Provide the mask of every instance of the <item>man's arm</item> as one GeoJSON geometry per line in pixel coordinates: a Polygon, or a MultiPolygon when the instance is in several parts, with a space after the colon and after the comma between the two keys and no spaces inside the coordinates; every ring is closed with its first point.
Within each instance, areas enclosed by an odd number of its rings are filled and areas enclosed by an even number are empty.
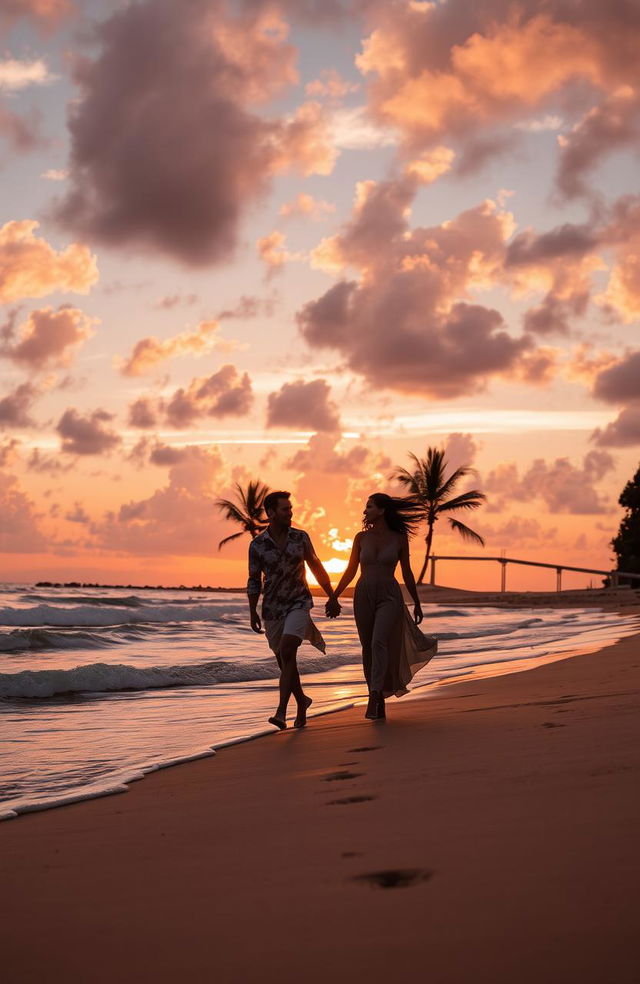
{"type": "Polygon", "coordinates": [[[309,537],[305,533],[305,560],[320,586],[324,591],[331,603],[337,607],[337,615],[341,609],[338,603],[328,575],[316,553],[309,537]]]}
{"type": "Polygon", "coordinates": [[[257,612],[257,606],[262,587],[262,569],[259,554],[253,542],[249,545],[249,555],[248,560],[249,570],[247,586],[247,592],[249,605],[251,629],[255,632],[259,634],[262,630],[261,620],[257,612]]]}

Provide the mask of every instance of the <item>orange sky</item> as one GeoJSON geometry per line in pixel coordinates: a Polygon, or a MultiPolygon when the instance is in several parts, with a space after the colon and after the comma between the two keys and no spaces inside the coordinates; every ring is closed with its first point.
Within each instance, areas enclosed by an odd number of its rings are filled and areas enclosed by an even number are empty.
{"type": "MultiPolygon", "coordinates": [[[[245,578],[245,541],[217,550],[217,542],[232,531],[215,510],[215,500],[251,477],[293,492],[296,522],[308,528],[322,558],[338,572],[370,491],[394,491],[390,473],[430,445],[445,446],[452,466],[472,465],[488,504],[467,521],[486,537],[485,553],[607,569],[620,514],[616,498],[637,467],[640,442],[640,265],[640,204],[636,180],[640,129],[640,15],[627,4],[553,0],[544,5],[501,1],[381,4],[202,0],[198,3],[19,0],[3,8],[0,68],[0,300],[3,306],[0,339],[0,540],[6,578],[241,585],[245,578]]],[[[467,587],[499,587],[498,564],[441,566],[438,580],[467,587]]],[[[512,568],[509,587],[554,587],[555,573],[512,568]]],[[[433,544],[438,554],[477,553],[441,526],[433,544]]],[[[415,570],[422,559],[419,539],[412,547],[415,570]]],[[[592,578],[574,576],[566,586],[587,584],[592,578]]]]}

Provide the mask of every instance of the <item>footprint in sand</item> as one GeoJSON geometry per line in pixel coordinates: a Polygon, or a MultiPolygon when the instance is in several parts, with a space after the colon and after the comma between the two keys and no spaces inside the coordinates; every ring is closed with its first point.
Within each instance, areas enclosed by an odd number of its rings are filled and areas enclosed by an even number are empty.
{"type": "Polygon", "coordinates": [[[370,887],[387,889],[412,887],[428,880],[433,876],[435,872],[424,869],[391,869],[359,875],[352,879],[357,883],[366,885],[370,887]]]}
{"type": "Polygon", "coordinates": [[[350,797],[342,798],[330,801],[325,805],[346,805],[356,803],[360,803],[373,801],[377,797],[369,795],[359,795],[350,797]]]}
{"type": "Polygon", "coordinates": [[[354,773],[346,771],[338,771],[329,774],[324,777],[324,781],[328,782],[349,780],[361,777],[363,773],[354,773]]]}

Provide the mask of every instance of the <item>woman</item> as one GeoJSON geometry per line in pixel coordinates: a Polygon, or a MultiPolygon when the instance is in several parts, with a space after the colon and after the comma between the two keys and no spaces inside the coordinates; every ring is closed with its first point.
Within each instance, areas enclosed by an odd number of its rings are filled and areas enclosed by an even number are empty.
{"type": "Polygon", "coordinates": [[[437,650],[437,640],[423,635],[417,626],[424,618],[410,565],[408,536],[413,534],[420,521],[420,506],[410,499],[395,498],[383,493],[375,493],[368,498],[364,512],[363,531],[356,534],[349,563],[335,591],[334,600],[326,604],[327,615],[332,617],[339,596],[353,579],[360,564],[361,574],[354,593],[354,614],[363,653],[364,674],[369,688],[369,700],[365,717],[374,720],[385,719],[385,696],[401,696],[407,692],[407,685],[417,671],[433,657],[437,650]],[[405,585],[414,601],[414,616],[412,620],[404,603],[401,588],[393,575],[399,560],[405,585]]]}

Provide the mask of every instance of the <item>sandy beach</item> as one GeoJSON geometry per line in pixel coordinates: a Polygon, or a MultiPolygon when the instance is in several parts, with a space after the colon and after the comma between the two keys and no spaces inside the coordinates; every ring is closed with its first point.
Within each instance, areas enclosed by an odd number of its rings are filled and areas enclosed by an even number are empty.
{"type": "Polygon", "coordinates": [[[635,982],[638,978],[640,779],[640,637],[636,634],[608,648],[519,673],[432,688],[424,696],[389,702],[387,724],[364,722],[362,707],[317,718],[304,733],[291,731],[221,750],[216,757],[155,773],[123,794],[20,817],[0,826],[4,907],[1,932],[3,977],[7,982],[255,982],[427,980],[433,982],[635,982]]]}

